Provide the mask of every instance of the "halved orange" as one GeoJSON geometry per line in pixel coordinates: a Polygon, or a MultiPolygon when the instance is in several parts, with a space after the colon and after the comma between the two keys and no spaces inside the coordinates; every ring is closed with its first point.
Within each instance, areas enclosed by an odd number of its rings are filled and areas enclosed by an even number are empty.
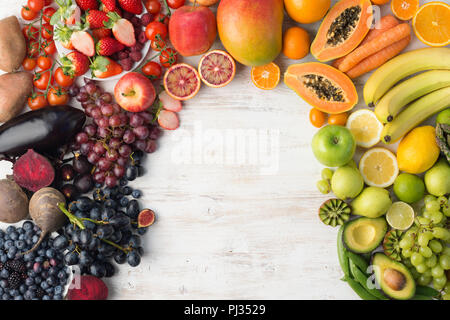
{"type": "Polygon", "coordinates": [[[280,78],[280,68],[274,63],[272,62],[268,64],[263,66],[252,67],[251,74],[251,79],[255,86],[261,89],[268,90],[274,89],[278,85],[280,78]]]}
{"type": "Polygon", "coordinates": [[[450,5],[440,1],[432,1],[434,2],[427,3],[421,6],[415,15],[413,21],[413,28],[416,35],[424,44],[435,47],[441,47],[450,44],[450,5]]]}
{"type": "Polygon", "coordinates": [[[392,0],[391,3],[391,9],[393,13],[398,19],[405,20],[409,20],[413,18],[419,8],[419,0],[392,0]]]}

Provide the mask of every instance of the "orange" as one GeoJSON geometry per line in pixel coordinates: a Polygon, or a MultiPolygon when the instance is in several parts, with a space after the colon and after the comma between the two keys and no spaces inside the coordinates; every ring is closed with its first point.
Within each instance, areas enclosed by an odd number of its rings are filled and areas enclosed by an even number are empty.
{"type": "Polygon", "coordinates": [[[414,17],[413,22],[413,28],[416,35],[424,44],[435,47],[441,47],[450,44],[450,5],[439,1],[435,1],[433,2],[427,3],[421,6],[414,17]]]}
{"type": "Polygon", "coordinates": [[[255,86],[261,89],[268,90],[274,89],[278,85],[280,78],[280,68],[274,63],[272,62],[268,64],[263,66],[252,67],[251,74],[251,79],[255,86]]]}
{"type": "Polygon", "coordinates": [[[382,5],[387,3],[391,0],[371,0],[372,4],[377,5],[382,5]]]}
{"type": "Polygon", "coordinates": [[[344,112],[345,113],[333,114],[328,117],[328,124],[333,125],[338,125],[345,126],[347,122],[348,117],[348,113],[344,112]]]}
{"type": "Polygon", "coordinates": [[[310,46],[310,40],[309,35],[306,30],[299,27],[291,27],[284,33],[283,40],[283,52],[285,56],[291,59],[301,59],[307,55],[308,55],[310,46]]]}
{"type": "Polygon", "coordinates": [[[392,0],[391,3],[391,9],[394,15],[398,18],[402,20],[409,20],[413,18],[419,8],[419,0],[392,0]]]}
{"type": "Polygon", "coordinates": [[[323,18],[327,12],[330,7],[331,0],[284,0],[285,8],[289,16],[294,20],[300,23],[305,24],[316,22],[323,18]]]}

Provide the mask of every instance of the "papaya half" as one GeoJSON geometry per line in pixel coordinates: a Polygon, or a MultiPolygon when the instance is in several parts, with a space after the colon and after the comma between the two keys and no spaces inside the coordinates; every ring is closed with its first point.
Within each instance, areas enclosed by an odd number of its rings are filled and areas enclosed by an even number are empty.
{"type": "Polygon", "coordinates": [[[340,0],[332,7],[324,19],[311,46],[311,53],[316,59],[323,62],[332,60],[346,55],[356,48],[366,36],[372,25],[373,19],[372,5],[370,0],[340,0]]]}
{"type": "Polygon", "coordinates": [[[355,87],[351,79],[341,71],[329,65],[317,62],[308,62],[310,63],[295,64],[289,66],[284,75],[284,81],[287,86],[293,90],[310,105],[326,113],[333,114],[341,113],[351,109],[358,103],[358,95],[355,87]]]}

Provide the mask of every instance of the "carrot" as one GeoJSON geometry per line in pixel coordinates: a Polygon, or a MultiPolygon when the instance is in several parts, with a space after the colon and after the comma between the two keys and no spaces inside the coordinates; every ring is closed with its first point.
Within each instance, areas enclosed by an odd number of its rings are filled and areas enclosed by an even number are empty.
{"type": "Polygon", "coordinates": [[[411,29],[408,23],[402,23],[392,28],[386,32],[377,36],[372,40],[361,46],[356,49],[348,55],[346,56],[344,60],[339,67],[342,72],[346,72],[356,66],[359,62],[383,49],[396,42],[410,35],[411,29]]]}
{"type": "MultiPolygon", "coordinates": [[[[398,20],[393,16],[391,15],[387,15],[383,17],[375,24],[374,28],[369,31],[367,35],[364,39],[359,45],[359,46],[363,45],[372,40],[379,35],[385,33],[385,32],[399,24],[398,20]]],[[[334,61],[332,65],[336,68],[339,68],[340,65],[345,58],[345,56],[334,61]]]]}
{"type": "Polygon", "coordinates": [[[411,35],[401,40],[396,42],[385,48],[366,58],[354,67],[345,73],[352,79],[356,78],[379,67],[387,61],[400,53],[409,43],[411,39],[411,35]]]}

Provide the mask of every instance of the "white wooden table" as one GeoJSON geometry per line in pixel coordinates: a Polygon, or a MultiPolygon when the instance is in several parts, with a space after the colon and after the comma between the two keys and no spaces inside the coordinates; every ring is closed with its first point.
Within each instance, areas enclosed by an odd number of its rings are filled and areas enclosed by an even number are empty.
{"type": "MultiPolygon", "coordinates": [[[[321,195],[315,188],[322,167],[314,158],[310,146],[312,137],[316,131],[308,121],[310,107],[281,82],[275,90],[265,91],[256,88],[250,80],[250,68],[238,64],[235,79],[226,88],[214,89],[203,86],[197,96],[186,103],[180,115],[181,127],[176,131],[163,133],[157,152],[148,157],[146,162],[147,174],[133,183],[133,187],[143,189],[142,203],[157,212],[157,221],[145,236],[145,255],[139,267],[120,266],[116,275],[107,280],[112,299],[358,299],[356,295],[346,283],[339,280],[342,276],[336,253],[336,229],[323,225],[316,214],[321,203],[330,197],[321,195]],[[233,145],[226,141],[237,136],[244,145],[233,145]]],[[[19,17],[21,5],[26,1],[2,0],[0,4],[0,19],[15,13],[19,17]]],[[[280,55],[276,61],[283,73],[289,64],[314,60],[311,55],[301,61],[291,61],[280,55]]],[[[318,24],[304,26],[313,37],[318,24]]],[[[183,60],[197,66],[199,56],[183,60]]],[[[415,39],[407,50],[423,46],[415,39]]],[[[3,175],[8,172],[8,163],[0,163],[3,175]]],[[[355,83],[361,94],[364,77],[355,83]]],[[[104,87],[111,90],[114,86],[114,82],[105,82],[104,87]]],[[[285,27],[295,24],[290,19],[285,18],[285,27]]],[[[214,48],[222,48],[217,40],[214,48]]],[[[361,100],[357,107],[365,107],[361,100]]]]}

